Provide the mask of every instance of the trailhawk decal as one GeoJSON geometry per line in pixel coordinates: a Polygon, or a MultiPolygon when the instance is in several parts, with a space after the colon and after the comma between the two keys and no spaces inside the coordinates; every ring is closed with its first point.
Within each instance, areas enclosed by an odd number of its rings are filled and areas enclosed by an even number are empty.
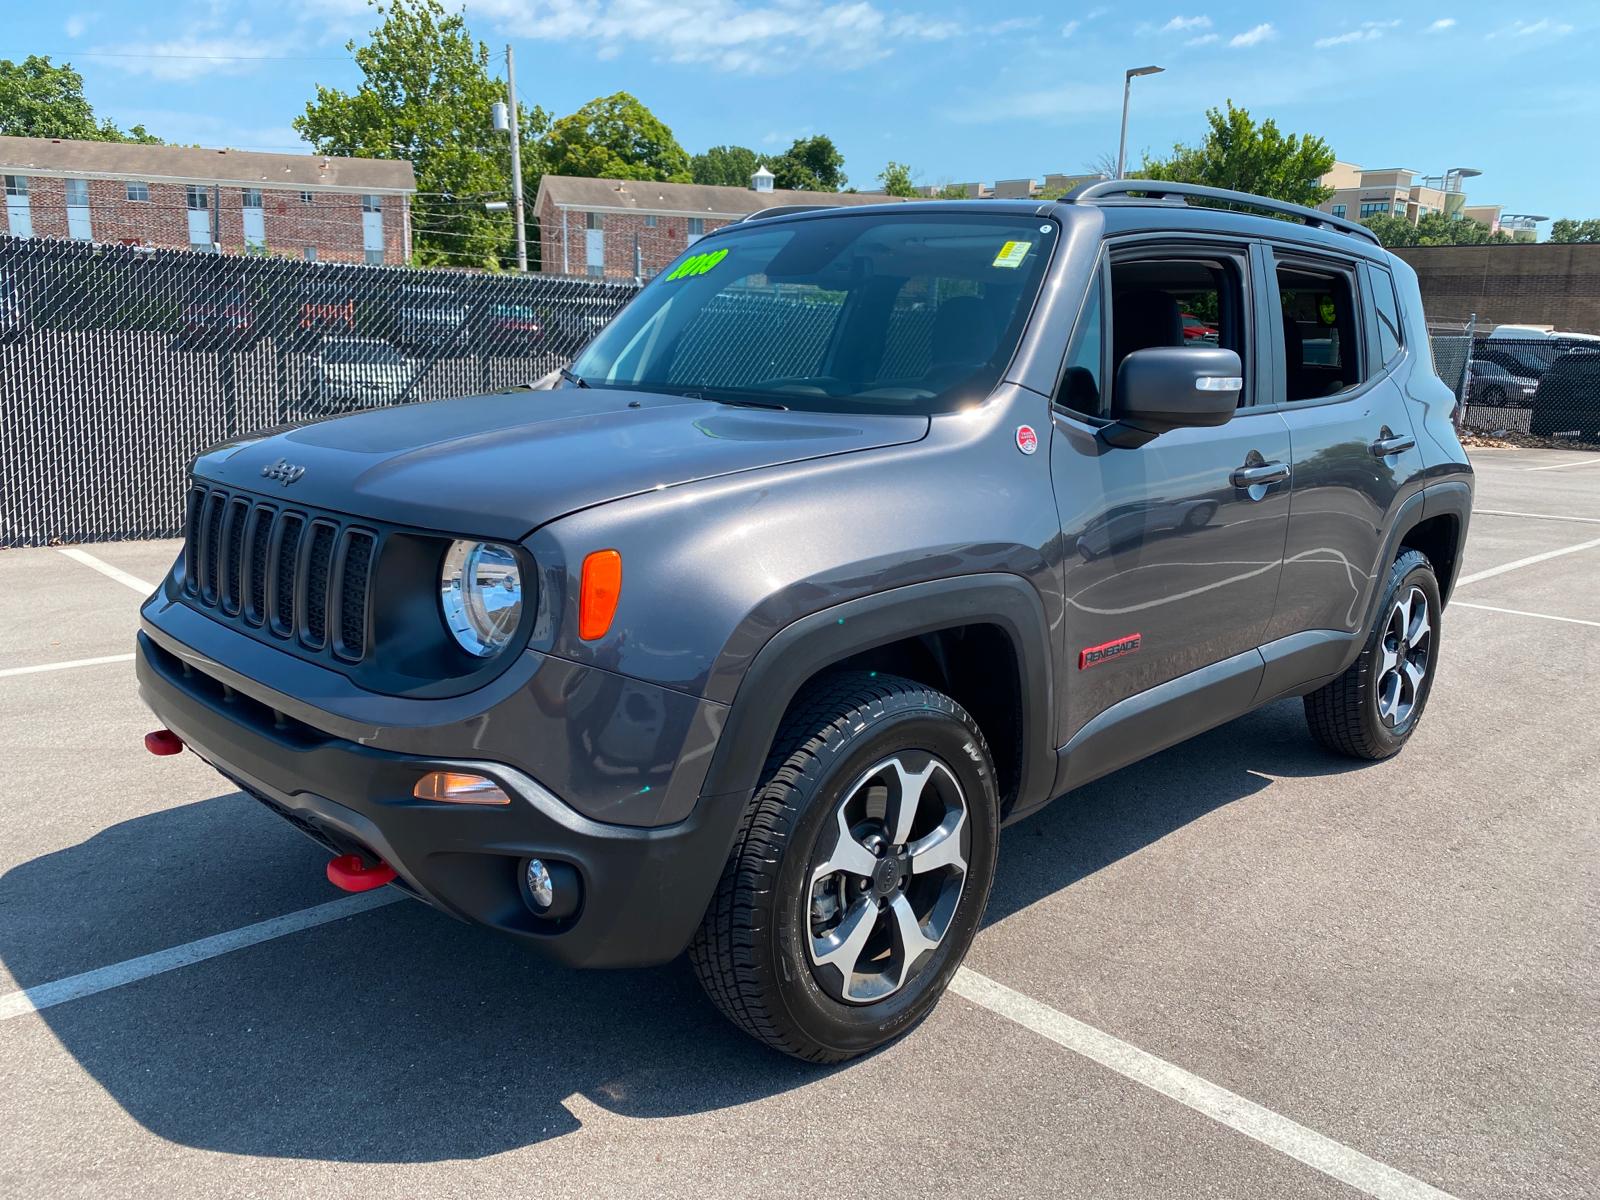
{"type": "Polygon", "coordinates": [[[1141,646],[1142,636],[1139,632],[1116,639],[1080,651],[1079,670],[1098,665],[1115,658],[1123,657],[1138,651],[1141,646]]]}
{"type": "Polygon", "coordinates": [[[1016,443],[1019,450],[1026,455],[1031,455],[1035,453],[1038,447],[1038,436],[1032,427],[1028,425],[1020,425],[1016,431],[1016,443]]]}

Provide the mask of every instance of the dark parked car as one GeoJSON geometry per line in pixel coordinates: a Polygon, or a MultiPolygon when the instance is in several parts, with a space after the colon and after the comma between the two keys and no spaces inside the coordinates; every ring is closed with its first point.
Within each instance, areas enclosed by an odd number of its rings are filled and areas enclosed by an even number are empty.
{"type": "Polygon", "coordinates": [[[444,285],[418,285],[406,285],[399,289],[395,310],[396,343],[413,356],[432,357],[442,355],[466,353],[472,348],[466,330],[469,309],[452,288],[444,285]]]}
{"type": "Polygon", "coordinates": [[[1540,379],[1530,415],[1530,433],[1539,436],[1570,439],[1586,443],[1600,442],[1600,351],[1572,350],[1560,357],[1540,379]]]}
{"type": "Polygon", "coordinates": [[[243,289],[230,289],[217,294],[191,299],[183,305],[181,316],[182,324],[176,343],[178,349],[209,350],[235,349],[255,341],[259,335],[254,309],[243,289]]]}
{"type": "Polygon", "coordinates": [[[1332,751],[1366,760],[1397,754],[1422,719],[1441,650],[1442,622],[1471,512],[1472,473],[1449,421],[1453,394],[1433,373],[1416,275],[1360,226],[1309,209],[1208,189],[1143,181],[1090,184],[1060,202],[934,202],[840,210],[773,209],[711,233],[641,292],[549,389],[388,408],[227,443],[194,462],[182,556],[143,609],[137,665],[142,695],[165,725],[146,740],[158,754],[189,748],[330,851],[329,878],[351,891],[391,884],[454,915],[497,928],[572,966],[641,966],[687,954],[712,1001],[735,1023],[771,1046],[814,1061],[841,1061],[905,1033],[935,1005],[974,939],[993,883],[1000,829],[1081,785],[1267,702],[1302,695],[1312,736],[1332,751]],[[1192,344],[1182,314],[1205,296],[1216,344],[1192,344]]]}
{"type": "Polygon", "coordinates": [[[1516,373],[1508,368],[1496,357],[1481,359],[1472,359],[1468,369],[1468,403],[1491,407],[1505,407],[1524,408],[1530,407],[1539,383],[1538,378],[1516,373]]]}

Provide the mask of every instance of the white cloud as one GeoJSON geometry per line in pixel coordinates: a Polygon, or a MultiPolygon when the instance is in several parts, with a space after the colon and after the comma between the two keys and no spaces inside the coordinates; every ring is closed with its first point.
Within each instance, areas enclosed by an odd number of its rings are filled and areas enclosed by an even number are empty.
{"type": "Polygon", "coordinates": [[[1061,35],[1064,39],[1073,37],[1080,27],[1080,21],[1076,20],[1070,20],[1061,27],[1061,35]]]}
{"type": "Polygon", "coordinates": [[[1256,46],[1272,39],[1277,35],[1272,23],[1261,23],[1231,38],[1229,42],[1230,46],[1236,48],[1247,48],[1256,46]]]}
{"type": "Polygon", "coordinates": [[[75,39],[81,36],[87,28],[91,18],[82,14],[73,14],[68,16],[64,24],[64,32],[68,38],[75,39]]]}
{"type": "Polygon", "coordinates": [[[1042,18],[1037,16],[1004,19],[988,27],[988,32],[992,34],[1000,34],[1034,28],[1041,23],[1042,18]]]}
{"type": "Polygon", "coordinates": [[[1186,40],[1184,45],[1195,47],[1213,44],[1220,40],[1220,35],[1214,32],[1200,35],[1186,40]]]}
{"type": "Polygon", "coordinates": [[[1455,18],[1446,17],[1435,20],[1428,27],[1428,32],[1441,32],[1449,29],[1455,26],[1457,22],[1455,18]]]}
{"type": "Polygon", "coordinates": [[[95,47],[95,51],[107,55],[107,63],[127,73],[166,81],[183,82],[209,75],[237,75],[255,71],[261,60],[292,51],[296,45],[288,39],[264,38],[251,33],[248,26],[242,23],[230,33],[188,33],[163,41],[125,42],[95,47]]]}
{"type": "Polygon", "coordinates": [[[1534,22],[1514,21],[1507,31],[1516,36],[1530,36],[1544,34],[1565,35],[1571,33],[1574,27],[1570,24],[1553,21],[1547,17],[1534,22]]]}
{"type": "Polygon", "coordinates": [[[1212,25],[1212,19],[1202,14],[1190,17],[1176,16],[1160,27],[1159,32],[1167,33],[1209,29],[1212,25]]]}
{"type": "Polygon", "coordinates": [[[1375,31],[1361,30],[1354,30],[1338,35],[1328,36],[1317,39],[1314,43],[1315,48],[1327,48],[1369,40],[1377,36],[1375,31]]]}

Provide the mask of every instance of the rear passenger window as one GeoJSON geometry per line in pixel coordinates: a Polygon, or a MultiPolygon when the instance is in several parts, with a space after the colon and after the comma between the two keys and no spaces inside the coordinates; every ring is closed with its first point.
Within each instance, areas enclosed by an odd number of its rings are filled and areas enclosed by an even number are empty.
{"type": "Polygon", "coordinates": [[[1281,262],[1277,268],[1285,357],[1285,399],[1292,402],[1328,397],[1357,386],[1363,380],[1352,274],[1344,270],[1281,262]]]}
{"type": "Polygon", "coordinates": [[[1377,316],[1380,356],[1383,363],[1387,364],[1397,356],[1404,341],[1392,278],[1387,271],[1373,266],[1370,270],[1374,305],[1377,316]]]}

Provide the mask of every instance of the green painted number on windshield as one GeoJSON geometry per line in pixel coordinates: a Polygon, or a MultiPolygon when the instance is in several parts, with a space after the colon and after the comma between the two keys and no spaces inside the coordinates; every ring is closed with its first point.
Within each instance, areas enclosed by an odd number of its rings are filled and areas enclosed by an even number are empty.
{"type": "Polygon", "coordinates": [[[685,260],[666,277],[667,281],[705,274],[718,265],[728,254],[727,248],[717,251],[694,255],[685,260]]]}

